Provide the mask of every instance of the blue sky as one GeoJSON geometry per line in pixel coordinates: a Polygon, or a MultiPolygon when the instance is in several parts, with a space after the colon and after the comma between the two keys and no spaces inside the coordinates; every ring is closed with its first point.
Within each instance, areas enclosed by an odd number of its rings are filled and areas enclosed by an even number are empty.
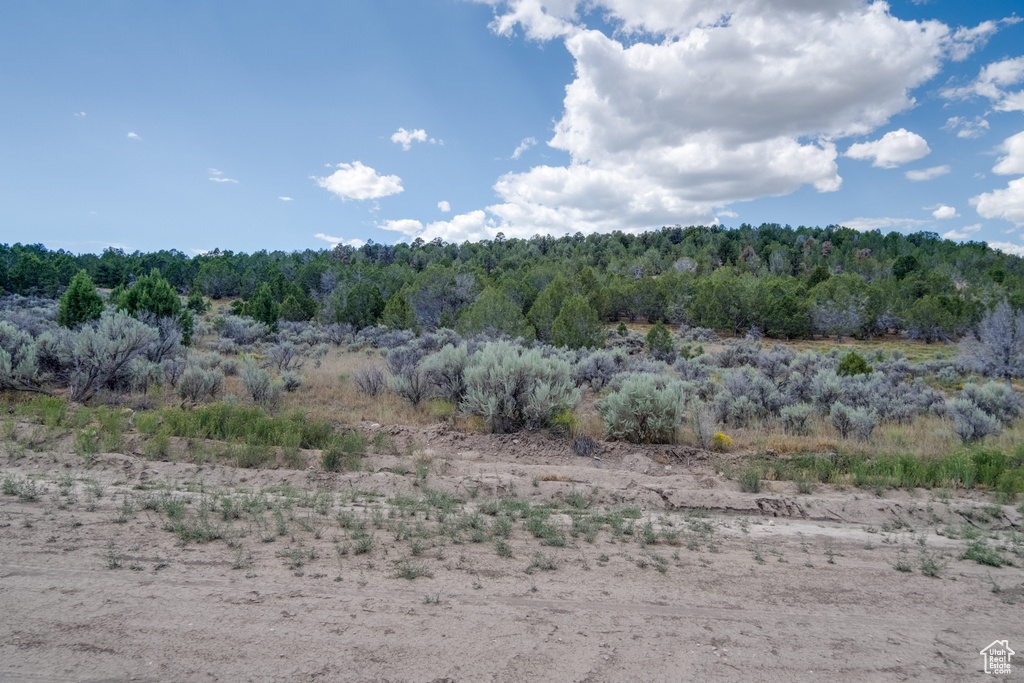
{"type": "Polygon", "coordinates": [[[111,245],[131,250],[287,250],[440,237],[447,241],[615,230],[640,231],[666,225],[763,223],[935,232],[960,240],[983,240],[1008,252],[1024,254],[1024,30],[1018,1],[869,3],[856,0],[353,0],[342,2],[36,2],[9,0],[0,11],[0,242],[38,243],[75,252],[98,252],[111,245]]]}

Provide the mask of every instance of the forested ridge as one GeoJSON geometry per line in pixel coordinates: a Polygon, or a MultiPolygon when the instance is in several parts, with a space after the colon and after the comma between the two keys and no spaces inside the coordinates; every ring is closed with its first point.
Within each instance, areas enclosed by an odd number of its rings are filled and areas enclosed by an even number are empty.
{"type": "Polygon", "coordinates": [[[333,249],[244,253],[217,250],[192,257],[176,250],[145,253],[109,248],[100,255],[47,250],[43,245],[0,245],[0,293],[53,298],[62,294],[81,269],[99,286],[119,294],[155,269],[179,294],[198,292],[210,298],[240,298],[235,310],[260,318],[349,323],[358,328],[377,324],[420,331],[449,327],[465,333],[500,333],[549,341],[582,344],[577,335],[580,320],[668,322],[783,339],[823,335],[867,337],[906,331],[910,337],[932,341],[958,336],[971,329],[998,300],[1007,299],[1015,310],[1024,307],[1024,273],[1020,258],[991,249],[984,243],[958,244],[927,232],[912,234],[861,232],[842,227],[796,228],[767,224],[756,227],[671,227],[636,235],[620,233],[506,239],[499,233],[493,240],[459,244],[417,241],[392,245],[337,246],[333,249]]]}

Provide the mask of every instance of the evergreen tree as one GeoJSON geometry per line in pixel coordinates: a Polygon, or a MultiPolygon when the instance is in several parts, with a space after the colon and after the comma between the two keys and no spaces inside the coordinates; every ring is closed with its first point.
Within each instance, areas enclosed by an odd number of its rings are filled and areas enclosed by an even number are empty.
{"type": "Polygon", "coordinates": [[[527,316],[530,323],[534,326],[538,338],[543,341],[552,341],[552,327],[557,316],[569,291],[567,281],[562,275],[558,275],[537,297],[527,316]]]}
{"type": "Polygon", "coordinates": [[[210,310],[211,304],[204,299],[202,292],[198,287],[191,288],[191,290],[187,299],[186,308],[197,314],[201,315],[210,310]]]}
{"type": "Polygon", "coordinates": [[[161,276],[160,271],[154,268],[148,276],[140,277],[135,284],[118,297],[116,309],[125,312],[134,317],[138,317],[140,313],[150,315],[157,320],[169,318],[176,322],[182,333],[182,344],[189,345],[194,327],[194,318],[191,310],[184,308],[177,293],[166,279],[161,276]]]}
{"type": "Polygon", "coordinates": [[[117,310],[122,310],[134,317],[140,312],[147,312],[158,318],[170,317],[175,318],[181,313],[182,307],[180,299],[169,283],[161,276],[159,270],[153,269],[149,276],[140,277],[134,285],[126,291],[120,298],[117,305],[117,310]]]}
{"type": "Polygon", "coordinates": [[[85,270],[80,270],[74,277],[60,301],[57,320],[58,324],[67,328],[73,329],[83,322],[98,319],[102,313],[104,308],[103,301],[93,282],[85,270]]]}
{"type": "Polygon", "coordinates": [[[592,348],[598,348],[603,346],[604,338],[604,329],[596,313],[584,296],[571,296],[565,300],[558,315],[552,324],[551,333],[555,345],[560,347],[577,348],[583,347],[592,348]]]}
{"type": "Polygon", "coordinates": [[[267,325],[271,331],[277,331],[280,312],[280,307],[274,299],[269,282],[262,282],[254,294],[244,306],[244,314],[267,325]]]}
{"type": "Polygon", "coordinates": [[[376,285],[369,282],[359,282],[348,294],[345,307],[337,315],[337,322],[352,324],[357,329],[374,325],[383,312],[385,304],[376,285]]]}
{"type": "Polygon", "coordinates": [[[382,313],[380,319],[381,324],[392,329],[409,329],[414,330],[417,326],[417,319],[412,308],[405,299],[399,292],[395,292],[388,300],[382,313]]]}
{"type": "Polygon", "coordinates": [[[483,292],[479,298],[463,315],[459,322],[458,331],[465,336],[482,333],[493,336],[506,334],[513,338],[520,337],[528,341],[535,339],[534,328],[527,323],[518,304],[503,292],[490,286],[483,292]]]}
{"type": "Polygon", "coordinates": [[[659,321],[651,328],[646,337],[647,347],[650,354],[656,359],[671,362],[675,360],[674,355],[674,348],[670,333],[664,324],[659,321]]]}
{"type": "Polygon", "coordinates": [[[849,351],[841,360],[837,369],[837,374],[843,376],[870,375],[872,372],[872,368],[862,356],[855,351],[849,351]]]}

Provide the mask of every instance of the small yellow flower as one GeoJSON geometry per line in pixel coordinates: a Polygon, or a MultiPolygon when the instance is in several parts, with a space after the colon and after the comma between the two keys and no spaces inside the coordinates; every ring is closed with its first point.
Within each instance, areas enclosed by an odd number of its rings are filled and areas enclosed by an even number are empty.
{"type": "Polygon", "coordinates": [[[723,433],[718,433],[714,436],[712,445],[715,450],[723,450],[728,447],[731,446],[733,441],[731,437],[723,433]]]}

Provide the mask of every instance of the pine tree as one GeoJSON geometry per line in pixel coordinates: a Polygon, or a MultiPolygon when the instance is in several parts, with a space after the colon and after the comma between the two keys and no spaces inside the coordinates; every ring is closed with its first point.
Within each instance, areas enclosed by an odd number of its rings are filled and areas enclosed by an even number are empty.
{"type": "Polygon", "coordinates": [[[57,320],[59,325],[72,329],[85,322],[99,318],[104,308],[103,301],[93,282],[85,270],[80,270],[74,277],[60,301],[57,320]]]}

